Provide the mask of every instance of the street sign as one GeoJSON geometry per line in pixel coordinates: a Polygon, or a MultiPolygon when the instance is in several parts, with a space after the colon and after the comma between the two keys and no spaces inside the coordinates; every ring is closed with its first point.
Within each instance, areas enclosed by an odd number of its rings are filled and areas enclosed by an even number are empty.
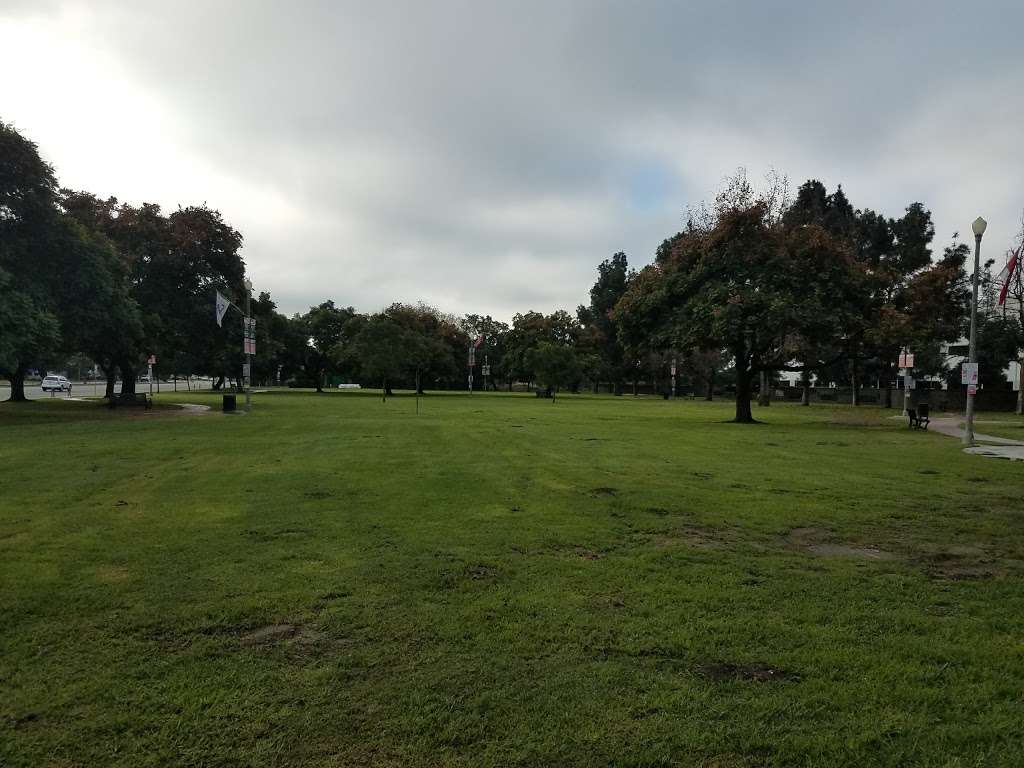
{"type": "Polygon", "coordinates": [[[916,381],[914,377],[910,375],[906,375],[904,378],[904,385],[905,389],[916,389],[916,381]]]}
{"type": "Polygon", "coordinates": [[[147,364],[151,366],[156,364],[157,362],[157,358],[155,355],[151,355],[148,359],[147,364]]]}
{"type": "Polygon", "coordinates": [[[972,395],[973,396],[977,394],[977,386],[973,385],[969,385],[968,388],[968,395],[972,395]]]}
{"type": "Polygon", "coordinates": [[[244,378],[248,379],[250,375],[250,367],[249,363],[243,363],[242,369],[244,378]]]}
{"type": "Polygon", "coordinates": [[[961,383],[976,387],[978,383],[979,369],[979,363],[964,362],[962,365],[962,376],[961,383]]]}
{"type": "Polygon", "coordinates": [[[469,347],[469,355],[468,364],[471,368],[475,366],[475,347],[469,347]]]}
{"type": "Polygon", "coordinates": [[[482,375],[486,377],[490,375],[490,367],[487,363],[482,366],[482,375]]]}
{"type": "Polygon", "coordinates": [[[914,354],[907,352],[900,352],[898,367],[906,369],[913,368],[914,366],[914,354]]]}

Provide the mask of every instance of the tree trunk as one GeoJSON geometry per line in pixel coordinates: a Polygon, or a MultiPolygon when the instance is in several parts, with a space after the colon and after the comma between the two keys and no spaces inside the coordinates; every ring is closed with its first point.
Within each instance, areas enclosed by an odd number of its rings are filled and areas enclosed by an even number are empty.
{"type": "Polygon", "coordinates": [[[26,366],[22,365],[17,367],[16,369],[8,374],[11,388],[11,392],[8,402],[27,402],[28,400],[25,394],[24,385],[24,381],[27,370],[26,366]]]}
{"type": "Polygon", "coordinates": [[[633,387],[633,396],[636,397],[638,396],[638,382],[637,378],[634,377],[632,385],[633,387]]]}
{"type": "Polygon", "coordinates": [[[112,364],[108,367],[100,366],[105,376],[105,393],[104,398],[109,400],[115,397],[116,371],[116,367],[112,364]]]}
{"type": "Polygon", "coordinates": [[[802,388],[801,397],[801,406],[810,406],[810,378],[806,371],[801,376],[801,384],[802,388]]]}
{"type": "Polygon", "coordinates": [[[222,389],[224,385],[224,377],[225,376],[221,375],[213,382],[212,387],[213,391],[218,391],[222,389]]]}
{"type": "Polygon", "coordinates": [[[856,358],[851,359],[851,404],[854,406],[860,406],[860,394],[859,390],[860,384],[859,373],[859,369],[856,358]]]}
{"type": "Polygon", "coordinates": [[[713,401],[714,378],[715,374],[713,369],[708,375],[705,384],[705,401],[713,401]]]}
{"type": "Polygon", "coordinates": [[[737,365],[736,370],[737,383],[736,388],[735,419],[735,423],[756,423],[752,416],[751,405],[751,397],[752,391],[751,373],[748,368],[737,365]]]}
{"type": "Polygon", "coordinates": [[[389,391],[386,378],[384,378],[382,382],[382,402],[386,402],[386,399],[389,391]]]}
{"type": "Polygon", "coordinates": [[[121,396],[128,395],[134,396],[136,392],[136,379],[134,367],[129,360],[124,360],[117,364],[121,375],[121,396]]]}
{"type": "Polygon", "coordinates": [[[771,402],[770,391],[770,376],[768,370],[762,370],[760,373],[760,388],[758,400],[758,405],[765,407],[770,406],[771,402]]]}

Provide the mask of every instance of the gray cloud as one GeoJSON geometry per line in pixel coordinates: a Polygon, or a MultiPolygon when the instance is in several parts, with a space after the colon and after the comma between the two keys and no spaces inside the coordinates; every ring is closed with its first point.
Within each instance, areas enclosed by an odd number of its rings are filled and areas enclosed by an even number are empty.
{"type": "Polygon", "coordinates": [[[90,145],[110,159],[100,177],[81,178],[73,122],[61,129],[22,95],[25,115],[4,115],[29,132],[38,127],[44,151],[73,177],[64,181],[135,201],[142,196],[169,205],[206,199],[246,234],[245,255],[259,287],[271,290],[284,310],[295,311],[328,297],[369,310],[392,300],[426,300],[450,311],[490,312],[508,319],[516,310],[571,308],[585,299],[598,260],[625,249],[636,266],[649,261],[657,243],[680,227],[683,206],[713,195],[723,176],[742,165],[756,176],[773,165],[797,184],[812,176],[845,187],[854,204],[894,215],[915,199],[933,208],[941,246],[955,229],[964,233],[979,212],[991,221],[986,251],[1001,255],[1019,228],[1021,206],[1016,136],[1024,74],[1014,39],[1024,15],[1014,4],[862,3],[841,9],[830,4],[721,2],[698,5],[563,0],[552,2],[87,3],[0,11],[0,27],[31,23],[45,41],[77,40],[82,57],[101,56],[112,76],[94,84],[100,91],[119,81],[134,97],[90,118],[117,134],[121,108],[152,111],[160,136],[135,138],[144,154],[172,148],[175,160],[145,176],[119,170],[114,148],[99,137],[90,145]]]}

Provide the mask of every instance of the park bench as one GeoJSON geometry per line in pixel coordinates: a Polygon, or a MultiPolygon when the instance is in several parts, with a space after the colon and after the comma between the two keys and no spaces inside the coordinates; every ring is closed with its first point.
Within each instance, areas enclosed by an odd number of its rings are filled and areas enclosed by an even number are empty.
{"type": "Polygon", "coordinates": [[[127,406],[140,406],[148,410],[152,408],[152,400],[146,393],[135,393],[131,394],[122,394],[116,395],[109,400],[109,407],[112,408],[127,406]]]}
{"type": "Polygon", "coordinates": [[[929,413],[929,404],[923,403],[914,408],[908,408],[907,412],[909,421],[908,426],[911,428],[927,429],[930,422],[929,413]]]}

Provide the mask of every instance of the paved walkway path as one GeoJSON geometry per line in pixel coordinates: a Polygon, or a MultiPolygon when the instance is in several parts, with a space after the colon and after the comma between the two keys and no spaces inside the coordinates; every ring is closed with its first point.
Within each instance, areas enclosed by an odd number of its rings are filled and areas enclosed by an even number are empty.
{"type": "MultiPolygon", "coordinates": [[[[975,432],[975,441],[981,444],[976,446],[965,448],[965,452],[978,455],[1016,460],[1024,460],[1024,443],[1010,439],[987,435],[975,432]]],[[[933,418],[929,425],[930,430],[962,440],[965,430],[960,427],[960,416],[954,417],[945,416],[933,418]]]]}

